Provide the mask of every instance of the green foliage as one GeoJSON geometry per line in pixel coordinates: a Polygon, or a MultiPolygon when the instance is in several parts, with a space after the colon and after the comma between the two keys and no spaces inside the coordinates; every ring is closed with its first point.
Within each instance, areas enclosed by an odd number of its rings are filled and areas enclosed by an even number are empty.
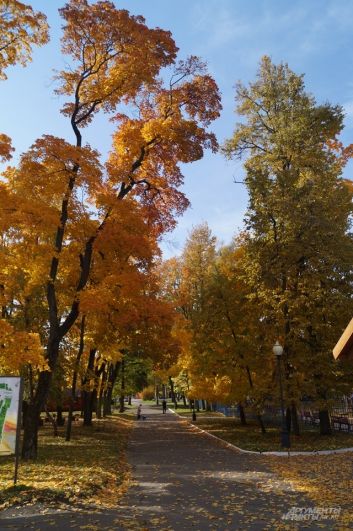
{"type": "MultiPolygon", "coordinates": [[[[147,384],[149,372],[151,371],[151,361],[148,359],[141,358],[132,353],[125,353],[124,358],[124,395],[133,395],[142,391],[147,384]]],[[[113,391],[113,396],[115,397],[120,395],[122,386],[122,376],[121,365],[119,370],[113,391]]]]}
{"type": "Polygon", "coordinates": [[[328,104],[318,105],[313,97],[305,92],[303,76],[297,76],[285,64],[273,65],[268,57],[263,57],[257,79],[247,88],[239,84],[237,88],[238,111],[244,118],[244,122],[237,125],[234,135],[225,145],[224,150],[229,157],[246,155],[246,183],[250,196],[246,222],[246,232],[242,241],[244,252],[242,263],[242,277],[250,292],[250,298],[255,308],[261,308],[261,326],[265,325],[267,339],[273,341],[280,337],[285,349],[286,389],[288,399],[297,399],[306,394],[324,402],[329,398],[350,388],[349,375],[332,359],[332,349],[352,314],[352,274],[353,250],[350,218],[352,211],[352,195],[342,178],[342,163],[333,148],[343,125],[343,113],[340,107],[328,104]]]}
{"type": "Polygon", "coordinates": [[[263,57],[257,79],[247,87],[237,84],[238,113],[244,118],[231,139],[226,142],[224,150],[229,157],[246,157],[245,166],[249,201],[245,231],[229,246],[217,251],[215,239],[205,224],[195,228],[188,238],[182,256],[168,261],[162,272],[165,296],[180,312],[178,337],[182,338],[183,352],[180,367],[188,379],[190,396],[226,403],[245,402],[259,412],[264,401],[278,402],[278,378],[272,347],[277,338],[284,344],[285,395],[288,406],[307,396],[316,401],[318,407],[324,408],[337,396],[352,391],[352,367],[333,360],[332,349],[351,317],[353,308],[352,285],[353,246],[351,228],[352,192],[341,175],[345,161],[340,152],[338,136],[343,126],[343,113],[341,107],[328,104],[318,105],[312,95],[306,93],[303,78],[292,72],[286,64],[273,65],[268,57],[263,57]]]}

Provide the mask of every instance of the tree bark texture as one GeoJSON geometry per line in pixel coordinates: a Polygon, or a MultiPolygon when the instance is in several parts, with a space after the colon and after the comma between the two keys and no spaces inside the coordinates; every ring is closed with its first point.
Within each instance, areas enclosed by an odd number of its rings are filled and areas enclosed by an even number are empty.
{"type": "MultiPolygon", "coordinates": [[[[85,389],[82,394],[83,402],[83,426],[91,426],[92,424],[93,409],[92,408],[92,391],[85,389]]],[[[87,387],[89,385],[90,381],[93,377],[94,361],[95,361],[96,349],[91,349],[90,351],[89,358],[87,366],[86,375],[84,379],[83,385],[87,387]]]]}
{"type": "Polygon", "coordinates": [[[76,388],[78,375],[78,371],[80,362],[84,347],[85,316],[83,316],[81,320],[80,331],[80,340],[79,347],[76,358],[75,363],[73,374],[72,384],[71,389],[71,394],[69,404],[69,408],[67,424],[66,435],[66,441],[70,441],[71,435],[72,424],[73,414],[73,409],[76,396],[76,388]]]}
{"type": "Polygon", "coordinates": [[[299,425],[297,408],[295,403],[293,401],[291,405],[291,409],[292,423],[293,433],[298,436],[300,435],[300,429],[299,425]]]}
{"type": "Polygon", "coordinates": [[[243,426],[247,425],[245,413],[243,405],[240,402],[238,405],[240,418],[240,422],[243,426]]]}
{"type": "Polygon", "coordinates": [[[332,435],[332,431],[329,413],[327,409],[325,410],[321,410],[319,411],[320,429],[320,434],[323,435],[332,435]]]}
{"type": "Polygon", "coordinates": [[[124,398],[125,400],[125,363],[124,356],[121,361],[121,384],[120,401],[120,405],[119,412],[121,413],[125,411],[124,398]]]}

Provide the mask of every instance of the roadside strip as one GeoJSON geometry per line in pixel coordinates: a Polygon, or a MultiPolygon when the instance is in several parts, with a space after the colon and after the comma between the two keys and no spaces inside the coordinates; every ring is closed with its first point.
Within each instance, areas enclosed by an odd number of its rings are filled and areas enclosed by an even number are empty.
{"type": "Polygon", "coordinates": [[[246,450],[238,447],[226,441],[225,440],[202,429],[188,420],[187,418],[180,415],[174,410],[170,408],[167,409],[181,419],[185,421],[198,431],[222,443],[226,447],[234,451],[243,453],[261,455],[277,456],[282,457],[286,457],[300,455],[310,456],[315,455],[327,455],[340,453],[353,452],[353,448],[343,448],[332,450],[304,451],[288,451],[284,452],[278,451],[263,451],[265,452],[258,451],[246,450]]]}

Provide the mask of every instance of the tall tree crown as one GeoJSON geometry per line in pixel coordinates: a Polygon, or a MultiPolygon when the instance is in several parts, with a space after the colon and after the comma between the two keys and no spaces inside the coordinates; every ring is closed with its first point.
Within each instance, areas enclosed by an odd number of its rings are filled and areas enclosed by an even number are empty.
{"type": "Polygon", "coordinates": [[[48,26],[44,13],[34,11],[32,7],[17,0],[0,0],[0,79],[7,79],[5,71],[7,67],[14,65],[18,63],[24,66],[31,60],[32,44],[40,46],[46,44],[49,38],[48,33],[48,26]]]}
{"type": "Polygon", "coordinates": [[[229,157],[241,157],[247,154],[248,160],[246,166],[256,170],[257,162],[274,177],[285,169],[295,168],[311,172],[325,163],[331,154],[328,146],[330,141],[335,140],[343,127],[343,113],[341,107],[328,104],[317,105],[314,98],[305,91],[303,75],[297,75],[289,69],[287,64],[274,65],[266,55],[261,61],[256,81],[247,87],[238,82],[236,89],[237,113],[245,118],[243,123],[238,123],[232,138],[225,143],[224,150],[229,157]]]}

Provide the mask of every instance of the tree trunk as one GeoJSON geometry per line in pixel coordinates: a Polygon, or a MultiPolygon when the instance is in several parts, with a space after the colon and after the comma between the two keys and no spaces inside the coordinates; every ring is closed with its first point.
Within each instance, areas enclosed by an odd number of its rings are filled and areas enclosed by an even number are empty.
{"type": "Polygon", "coordinates": [[[172,401],[174,404],[175,410],[177,407],[177,403],[175,394],[174,389],[174,383],[171,376],[169,376],[169,379],[171,391],[171,397],[172,401]]]}
{"type": "Polygon", "coordinates": [[[320,434],[323,435],[332,435],[332,432],[330,418],[329,413],[327,409],[323,410],[319,410],[320,429],[320,434]]]}
{"type": "Polygon", "coordinates": [[[34,394],[33,375],[33,371],[32,364],[29,364],[29,368],[28,366],[29,372],[28,376],[29,380],[28,382],[29,384],[29,390],[30,402],[33,401],[34,394]]]}
{"type": "Polygon", "coordinates": [[[266,433],[266,429],[262,419],[262,416],[259,414],[257,414],[256,417],[259,423],[261,430],[261,431],[264,435],[266,433]]]}
{"type": "MultiPolygon", "coordinates": [[[[92,426],[92,417],[93,413],[92,404],[92,391],[84,390],[82,395],[83,401],[83,426],[92,426]]],[[[89,384],[93,377],[94,362],[97,349],[91,349],[89,354],[89,358],[85,377],[83,383],[83,387],[89,385],[89,384]]]]}
{"type": "Polygon", "coordinates": [[[46,406],[45,410],[47,418],[50,422],[52,424],[53,430],[53,436],[56,437],[58,436],[58,431],[57,427],[58,427],[57,419],[52,415],[51,414],[47,408],[46,406]]]}
{"type": "MultiPolygon", "coordinates": [[[[256,417],[259,423],[261,430],[261,431],[264,435],[266,433],[266,429],[263,422],[261,414],[258,412],[257,411],[256,417]]],[[[248,379],[249,384],[251,389],[255,388],[254,387],[251,374],[250,368],[246,365],[245,368],[248,379]]],[[[241,354],[241,358],[243,361],[243,357],[241,354]]],[[[234,334],[234,340],[236,336],[234,334]]]]}
{"type": "Polygon", "coordinates": [[[103,407],[103,416],[105,417],[112,414],[112,395],[113,389],[112,387],[108,387],[104,396],[103,407]]]}
{"type": "Polygon", "coordinates": [[[24,428],[22,451],[22,458],[26,460],[29,459],[36,459],[37,455],[38,432],[40,415],[44,407],[47,397],[52,376],[52,371],[40,372],[37,388],[32,402],[28,405],[24,428]]]}
{"type": "Polygon", "coordinates": [[[105,417],[112,414],[112,393],[113,389],[110,387],[108,387],[104,395],[103,404],[103,417],[105,417]]]}
{"type": "Polygon", "coordinates": [[[92,412],[91,408],[92,402],[92,391],[83,391],[82,395],[83,403],[83,426],[91,426],[92,424],[92,412]]]}
{"type": "Polygon", "coordinates": [[[73,401],[70,400],[68,414],[68,415],[65,440],[68,441],[70,441],[71,437],[72,421],[73,417],[73,401]]]}
{"type": "Polygon", "coordinates": [[[128,405],[131,406],[132,404],[132,397],[130,394],[128,397],[128,405]]]}
{"type": "Polygon", "coordinates": [[[121,364],[121,388],[120,397],[119,402],[120,400],[120,405],[119,412],[122,413],[125,411],[124,398],[125,400],[125,362],[124,357],[122,357],[121,364]]]}
{"type": "Polygon", "coordinates": [[[182,397],[184,408],[188,407],[187,406],[185,394],[183,393],[182,397]]]}
{"type": "Polygon", "coordinates": [[[67,191],[64,196],[61,207],[60,223],[56,230],[55,243],[56,252],[51,261],[49,276],[46,292],[48,306],[49,328],[49,336],[47,345],[46,356],[50,370],[46,371],[40,373],[36,390],[32,399],[31,399],[24,428],[22,451],[22,457],[24,460],[37,458],[38,433],[40,414],[43,410],[45,406],[52,378],[58,359],[60,342],[73,325],[77,317],[78,303],[76,299],[71,310],[68,317],[61,326],[59,316],[58,318],[57,300],[55,288],[55,282],[57,274],[59,262],[59,255],[61,251],[64,237],[66,223],[68,218],[67,211],[69,201],[75,181],[75,177],[71,176],[69,180],[67,191]]]}
{"type": "Polygon", "coordinates": [[[96,411],[97,405],[97,390],[96,388],[91,392],[90,401],[90,406],[91,420],[92,422],[93,412],[96,411]]]}
{"type": "Polygon", "coordinates": [[[243,403],[239,403],[238,405],[240,418],[240,422],[243,426],[247,425],[245,413],[244,408],[242,404],[243,403]]]}
{"type": "MultiPolygon", "coordinates": [[[[112,414],[112,395],[114,386],[119,370],[120,362],[116,362],[114,366],[111,363],[109,370],[108,385],[107,390],[105,396],[103,410],[103,416],[110,415],[112,414]]],[[[130,398],[130,406],[131,404],[131,396],[130,398]]]]}
{"type": "Polygon", "coordinates": [[[101,391],[100,391],[97,397],[96,410],[96,418],[101,419],[102,417],[102,398],[101,391]]]}
{"type": "Polygon", "coordinates": [[[293,433],[298,436],[300,435],[300,430],[299,426],[298,415],[296,406],[295,402],[292,402],[291,406],[292,422],[293,433]]]}
{"type": "Polygon", "coordinates": [[[105,371],[105,369],[106,363],[103,363],[99,371],[100,377],[99,393],[97,390],[97,406],[96,413],[98,419],[102,418],[103,396],[105,391],[107,375],[107,371],[105,371]]]}
{"type": "Polygon", "coordinates": [[[286,409],[286,413],[285,420],[288,433],[292,432],[291,431],[292,420],[291,409],[292,408],[288,407],[286,409]]]}
{"type": "Polygon", "coordinates": [[[57,416],[56,423],[57,421],[57,426],[64,426],[65,420],[63,416],[63,410],[61,405],[57,405],[56,412],[57,410],[57,416]]]}
{"type": "Polygon", "coordinates": [[[78,375],[78,371],[81,358],[84,348],[84,339],[85,323],[86,317],[82,316],[80,328],[80,340],[79,347],[76,358],[74,367],[69,405],[69,409],[67,422],[66,437],[66,441],[70,441],[71,437],[72,422],[73,416],[73,410],[74,404],[76,397],[76,388],[78,375]]]}
{"type": "Polygon", "coordinates": [[[119,401],[119,412],[122,413],[125,411],[124,401],[124,397],[125,398],[123,394],[120,394],[119,401]]]}
{"type": "Polygon", "coordinates": [[[23,430],[26,421],[26,417],[28,408],[28,402],[25,400],[23,400],[22,403],[22,421],[21,426],[23,430]]]}

